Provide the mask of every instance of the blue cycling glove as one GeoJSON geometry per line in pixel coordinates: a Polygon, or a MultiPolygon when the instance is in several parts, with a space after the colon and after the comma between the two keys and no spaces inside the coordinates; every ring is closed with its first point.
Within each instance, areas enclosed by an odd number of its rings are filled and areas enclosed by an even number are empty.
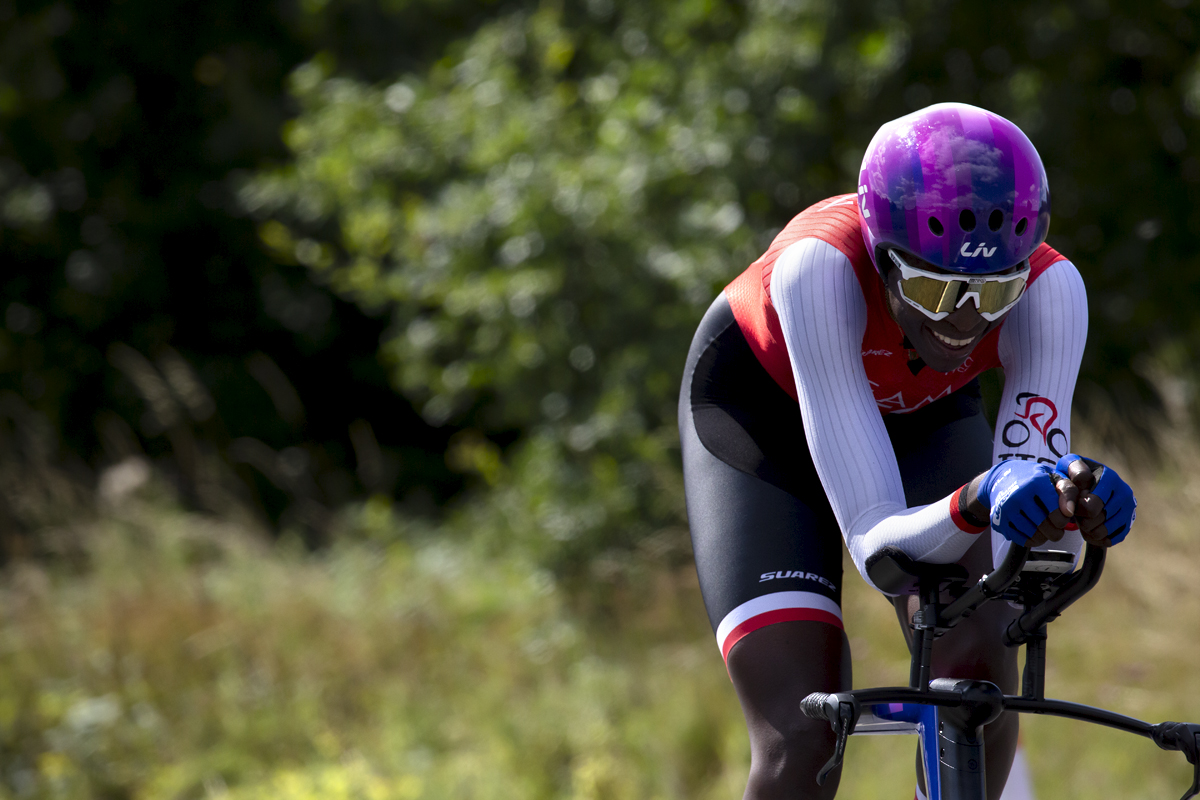
{"type": "Polygon", "coordinates": [[[1052,478],[1053,472],[1047,465],[1008,459],[991,468],[982,481],[979,493],[987,497],[991,510],[991,525],[994,530],[1017,545],[1025,545],[1036,533],[1039,526],[1058,505],[1058,494],[1052,478]]]}
{"type": "Polygon", "coordinates": [[[1076,461],[1083,461],[1097,476],[1096,485],[1089,491],[1103,502],[1106,516],[1103,523],[1108,531],[1110,544],[1117,544],[1127,536],[1135,520],[1137,503],[1131,487],[1111,468],[1073,453],[1062,457],[1056,465],[1056,471],[1063,475],[1068,475],[1069,466],[1076,461]]]}

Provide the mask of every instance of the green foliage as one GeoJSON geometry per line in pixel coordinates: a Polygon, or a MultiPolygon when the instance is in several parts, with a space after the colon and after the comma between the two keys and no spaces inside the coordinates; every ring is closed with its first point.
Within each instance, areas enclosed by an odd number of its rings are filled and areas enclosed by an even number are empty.
{"type": "MultiPolygon", "coordinates": [[[[321,543],[333,506],[372,492],[389,492],[427,510],[457,492],[462,480],[445,467],[441,452],[453,430],[433,431],[391,390],[375,355],[382,325],[309,282],[301,269],[275,262],[259,243],[255,224],[234,208],[230,186],[234,176],[287,155],[278,135],[290,108],[283,82],[292,69],[323,45],[356,54],[342,64],[379,70],[385,53],[438,49],[455,28],[410,47],[409,4],[391,3],[394,20],[363,3],[334,3],[313,17],[291,4],[247,4],[222,0],[188,8],[186,26],[172,7],[144,2],[97,4],[3,0],[0,4],[0,255],[6,267],[0,299],[0,427],[18,429],[16,438],[37,439],[41,460],[7,447],[2,456],[29,472],[45,471],[45,461],[65,479],[92,488],[101,470],[130,456],[148,457],[192,505],[214,511],[233,503],[248,505],[281,527],[306,528],[311,543],[321,543]]],[[[3,498],[0,560],[31,550],[12,541],[34,529],[21,505],[3,498]]],[[[460,14],[468,3],[444,3],[414,11],[429,22],[460,14]]]]}
{"type": "Polygon", "coordinates": [[[620,391],[633,392],[651,427],[667,417],[687,328],[729,273],[728,261],[754,257],[737,190],[724,170],[747,142],[748,120],[727,119],[707,106],[723,87],[695,53],[696,75],[680,74],[664,58],[631,59],[597,32],[569,30],[549,7],[529,16],[519,14],[486,26],[456,55],[437,63],[427,76],[408,76],[386,87],[372,87],[329,75],[318,60],[296,72],[292,86],[304,110],[284,136],[295,155],[295,164],[246,188],[242,202],[255,213],[287,214],[293,227],[297,257],[337,252],[333,263],[313,266],[320,277],[365,307],[392,311],[392,329],[384,348],[398,387],[418,400],[427,419],[438,424],[460,417],[486,394],[488,428],[527,427],[546,418],[585,420],[620,391]],[[313,242],[333,219],[340,236],[324,245],[313,242]]]}
{"type": "MultiPolygon", "coordinates": [[[[178,511],[139,493],[74,532],[85,543],[83,567],[50,569],[30,563],[4,571],[0,590],[0,797],[177,800],[224,796],[240,800],[511,798],[585,800],[712,799],[738,796],[750,762],[744,722],[705,617],[694,573],[645,551],[622,570],[565,583],[523,557],[500,557],[393,516],[377,501],[345,516],[339,545],[313,556],[291,541],[270,547],[259,529],[178,511]]],[[[1143,500],[1138,532],[1113,552],[1100,585],[1051,626],[1048,693],[1146,719],[1195,719],[1200,713],[1197,697],[1200,612],[1191,565],[1200,553],[1193,525],[1198,470],[1176,469],[1159,479],[1125,468],[1143,500]]],[[[1065,721],[1025,717],[1022,734],[1040,797],[1176,797],[1191,777],[1184,759],[1135,736],[1065,721]]],[[[895,685],[907,677],[907,654],[891,604],[848,573],[843,604],[857,687],[895,685]]],[[[850,742],[839,799],[880,798],[913,791],[911,737],[857,737],[850,742]]]]}
{"type": "Polygon", "coordinates": [[[83,574],[49,573],[30,565],[7,575],[3,587],[0,701],[0,796],[194,798],[228,791],[231,797],[540,798],[718,797],[738,782],[747,757],[740,719],[691,582],[663,568],[607,605],[627,621],[634,608],[651,612],[615,636],[573,606],[549,574],[518,558],[483,558],[475,549],[431,538],[416,546],[342,545],[317,558],[257,544],[254,531],[135,501],[87,530],[89,567],[83,574]],[[630,661],[625,641],[646,642],[644,653],[630,661]]]}
{"type": "MultiPolygon", "coordinates": [[[[493,503],[471,517],[473,530],[493,528],[497,540],[527,542],[569,561],[679,524],[674,425],[679,372],[696,319],[738,266],[757,256],[771,203],[760,198],[776,162],[764,132],[787,137],[798,148],[820,136],[812,102],[787,83],[817,69],[819,58],[799,63],[785,41],[770,39],[781,23],[777,9],[716,4],[641,6],[575,19],[553,5],[501,16],[422,73],[376,87],[339,76],[320,58],[296,71],[291,85],[303,111],[284,133],[294,162],[247,185],[240,196],[249,212],[287,222],[287,233],[268,222],[262,230],[281,256],[307,262],[316,277],[369,310],[387,309],[392,323],[382,349],[397,386],[434,425],[474,419],[486,435],[515,429],[525,435],[493,503]],[[757,225],[744,224],[758,202],[757,225]]],[[[826,10],[801,15],[813,29],[812,52],[819,55],[826,10]]],[[[871,59],[890,46],[885,35],[873,44],[871,59]]]]}
{"type": "Polygon", "coordinates": [[[1167,252],[1164,219],[1180,217],[1193,189],[1179,178],[1200,170],[1187,151],[1190,16],[1168,5],[1127,20],[1118,9],[1085,4],[999,9],[946,2],[867,7],[819,3],[609,3],[598,0],[583,7],[503,8],[428,63],[377,83],[351,78],[324,55],[295,70],[291,88],[301,110],[284,131],[292,160],[245,183],[239,198],[280,260],[306,264],[315,280],[391,322],[381,348],[395,387],[417,406],[429,424],[465,426],[518,447],[505,455],[506,473],[490,472],[491,500],[471,517],[471,530],[495,530],[504,542],[536,540],[555,564],[679,526],[681,508],[670,484],[676,385],[692,327],[712,296],[758,254],[787,218],[810,202],[852,188],[863,146],[879,122],[934,101],[956,99],[984,104],[1017,120],[1039,144],[1050,171],[1056,213],[1050,241],[1078,262],[1092,291],[1093,323],[1080,407],[1145,408],[1149,358],[1132,379],[1132,356],[1191,341],[1193,295],[1165,290],[1195,266],[1182,239],[1167,252]],[[1080,120],[1113,118],[1105,134],[1084,143],[1080,120]],[[603,489],[606,458],[621,466],[621,489],[603,489]],[[1155,134],[1123,120],[1144,103],[1155,134]],[[555,547],[563,505],[574,545],[555,547]],[[1141,298],[1160,280],[1162,299],[1143,306],[1141,298]]]}
{"type": "Polygon", "coordinates": [[[0,390],[56,436],[47,446],[79,475],[141,452],[174,474],[188,502],[214,510],[232,496],[322,543],[337,505],[373,494],[395,496],[408,511],[439,508],[469,484],[526,510],[506,521],[486,510],[464,512],[472,526],[527,543],[559,566],[682,526],[673,441],[675,390],[692,327],[708,302],[807,203],[851,189],[863,147],[880,122],[937,100],[970,100],[1012,117],[1030,133],[1048,165],[1054,201],[1051,241],[1078,263],[1089,286],[1093,316],[1078,405],[1094,415],[1111,408],[1124,431],[1145,432],[1145,410],[1162,399],[1194,411],[1194,369],[1200,334],[1193,309],[1198,190],[1196,12],[1186,4],[1085,0],[997,5],[938,0],[869,3],[592,0],[588,3],[334,0],[280,6],[208,3],[184,32],[151,3],[96,6],[0,3],[0,254],[19,267],[0,295],[0,390]],[[578,531],[555,546],[555,529],[578,531]]]}

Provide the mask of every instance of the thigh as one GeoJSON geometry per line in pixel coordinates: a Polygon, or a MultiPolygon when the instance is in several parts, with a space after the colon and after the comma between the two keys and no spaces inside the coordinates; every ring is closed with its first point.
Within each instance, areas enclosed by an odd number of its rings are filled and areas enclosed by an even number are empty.
{"type": "Polygon", "coordinates": [[[785,622],[760,629],[745,637],[731,650],[728,660],[729,672],[749,721],[767,725],[779,731],[785,731],[797,724],[800,702],[811,692],[832,692],[849,690],[853,684],[849,644],[843,630],[834,626],[813,622],[785,622]]]}
{"type": "Polygon", "coordinates": [[[696,566],[709,617],[724,657],[742,637],[765,626],[784,621],[820,622],[841,629],[842,542],[836,520],[813,470],[812,480],[803,480],[804,463],[811,467],[796,402],[779,403],[772,390],[790,401],[785,392],[773,384],[744,341],[726,305],[718,301],[701,324],[686,367],[679,408],[686,500],[696,566]],[[799,444],[779,455],[780,440],[788,438],[799,444]]]}
{"type": "Polygon", "coordinates": [[[766,482],[731,468],[706,451],[696,452],[697,441],[685,445],[688,516],[697,571],[707,611],[723,656],[743,637],[761,627],[783,621],[816,621],[841,629],[842,554],[840,537],[831,510],[814,507],[766,482]]]}

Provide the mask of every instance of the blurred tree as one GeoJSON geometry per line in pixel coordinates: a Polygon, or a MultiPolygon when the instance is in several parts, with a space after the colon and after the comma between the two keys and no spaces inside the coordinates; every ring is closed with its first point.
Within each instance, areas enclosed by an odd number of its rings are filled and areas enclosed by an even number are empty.
{"type": "Polygon", "coordinates": [[[384,324],[339,300],[293,267],[281,266],[264,253],[251,222],[231,203],[230,176],[287,157],[278,133],[291,108],[282,79],[320,45],[353,53],[364,75],[413,63],[390,54],[436,48],[460,31],[449,23],[466,4],[449,4],[429,22],[447,26],[443,37],[404,35],[412,10],[346,2],[325,8],[219,2],[166,5],[149,3],[77,4],[0,0],[0,253],[9,267],[0,296],[0,411],[8,502],[0,502],[6,550],[21,545],[8,539],[43,513],[75,513],[74,505],[24,501],[50,480],[44,468],[28,481],[30,463],[55,463],[90,483],[89,472],[143,452],[159,462],[195,504],[220,509],[239,484],[212,472],[225,463],[245,479],[240,494],[256,498],[268,515],[318,538],[330,507],[367,492],[393,493],[401,485],[415,505],[429,510],[457,490],[461,479],[447,468],[441,454],[453,429],[431,429],[392,390],[375,354],[384,324]],[[29,455],[32,439],[45,458],[29,455]]]}
{"type": "Polygon", "coordinates": [[[1152,399],[1130,368],[1171,346],[1195,353],[1194,292],[1177,291],[1198,268],[1183,244],[1198,163],[1187,151],[1195,113],[1192,17],[1179,1],[1147,7],[1090,1],[983,6],[958,2],[627,2],[593,1],[577,6],[552,3],[502,10],[431,62],[379,82],[356,80],[323,55],[294,71],[291,88],[302,109],[283,134],[294,160],[246,183],[242,206],[262,222],[259,235],[281,261],[297,261],[336,293],[392,320],[382,348],[396,383],[430,422],[479,429],[451,450],[460,461],[473,462],[498,490],[467,519],[570,561],[680,524],[673,455],[675,386],[692,327],[717,290],[756,256],[789,216],[817,199],[853,189],[863,148],[879,123],[930,103],[954,99],[982,104],[1017,120],[1038,144],[1050,171],[1055,210],[1051,241],[1078,262],[1093,295],[1092,333],[1080,405],[1143,410],[1152,399]],[[522,446],[505,463],[486,437],[513,428],[523,432],[522,446]]]}
{"type": "Polygon", "coordinates": [[[246,184],[242,206],[263,221],[261,236],[281,260],[293,259],[366,310],[387,309],[393,323],[382,348],[398,385],[431,424],[470,425],[480,433],[452,442],[452,457],[475,464],[496,490],[463,518],[472,530],[489,530],[503,543],[524,542],[558,567],[577,567],[603,552],[643,542],[677,542],[681,524],[675,445],[675,410],[679,373],[695,323],[722,285],[758,254],[788,217],[806,203],[854,185],[855,141],[869,134],[866,107],[908,50],[901,20],[878,19],[865,31],[833,5],[706,3],[591,3],[581,9],[548,4],[498,15],[428,68],[379,85],[350,80],[321,57],[294,72],[292,88],[303,110],[284,132],[295,161],[246,184]],[[526,434],[504,469],[487,437],[513,428],[526,434]]]}
{"type": "Polygon", "coordinates": [[[853,188],[862,149],[880,122],[941,99],[974,102],[1011,117],[1029,132],[1049,166],[1054,206],[1051,242],[1077,261],[1090,287],[1093,318],[1079,406],[1123,411],[1122,428],[1133,431],[1160,396],[1190,409],[1200,326],[1192,309],[1199,268],[1186,243],[1200,228],[1192,203],[1200,177],[1195,13],[1185,1],[1080,0],[994,5],[938,0],[837,3],[825,0],[559,2],[435,0],[307,0],[299,5],[77,6],[0,1],[0,252],[15,265],[1,297],[0,378],[10,405],[33,411],[93,468],[139,450],[166,457],[197,496],[202,463],[235,463],[269,510],[317,531],[331,506],[369,491],[445,502],[467,472],[491,492],[462,519],[534,546],[556,563],[583,563],[598,551],[682,529],[673,433],[676,383],[692,327],[708,302],[807,203],[853,188]]]}

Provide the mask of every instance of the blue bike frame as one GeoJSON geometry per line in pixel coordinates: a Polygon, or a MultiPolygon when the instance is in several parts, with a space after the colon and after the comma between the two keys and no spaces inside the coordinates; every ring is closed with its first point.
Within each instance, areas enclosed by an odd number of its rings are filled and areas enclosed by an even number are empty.
{"type": "Polygon", "coordinates": [[[900,703],[874,704],[863,711],[855,728],[855,735],[899,735],[914,734],[918,736],[924,770],[927,797],[931,800],[938,800],[942,797],[938,747],[938,707],[920,704],[900,703]]]}
{"type": "Polygon", "coordinates": [[[830,769],[841,760],[847,735],[916,734],[920,738],[923,768],[929,800],[986,800],[983,748],[983,727],[998,717],[1012,698],[1006,698],[995,685],[985,681],[940,679],[931,682],[925,692],[904,687],[858,690],[844,693],[811,695],[806,699],[805,713],[813,717],[830,719],[838,733],[838,753],[818,779],[822,782],[830,769]]]}

